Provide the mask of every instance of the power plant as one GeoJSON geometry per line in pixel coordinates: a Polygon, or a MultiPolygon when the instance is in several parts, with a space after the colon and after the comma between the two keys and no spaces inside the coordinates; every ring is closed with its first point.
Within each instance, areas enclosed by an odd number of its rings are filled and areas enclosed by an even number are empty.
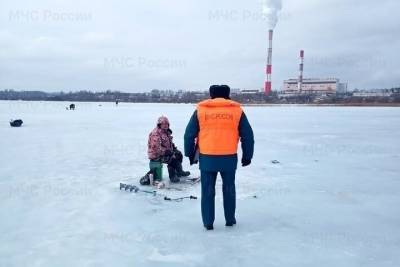
{"type": "MultiPolygon", "coordinates": [[[[337,92],[343,92],[347,91],[347,83],[340,83],[339,78],[312,78],[304,79],[304,65],[305,51],[300,49],[299,56],[299,61],[298,79],[292,79],[284,80],[282,90],[279,94],[283,97],[287,96],[308,95],[331,95],[337,92]]],[[[263,14],[267,17],[269,22],[267,59],[265,71],[265,75],[264,91],[265,95],[269,95],[272,90],[272,48],[274,29],[278,21],[278,14],[282,8],[282,4],[281,1],[263,0],[263,14]]]]}
{"type": "Polygon", "coordinates": [[[288,79],[283,82],[282,96],[286,96],[309,95],[331,95],[337,92],[343,92],[347,91],[347,83],[340,83],[340,80],[337,78],[310,78],[306,79],[303,77],[304,67],[304,57],[305,53],[304,50],[300,50],[299,74],[297,79],[288,79]]]}
{"type": "Polygon", "coordinates": [[[337,92],[345,92],[347,89],[347,84],[343,83],[340,83],[340,80],[336,78],[309,78],[307,79],[302,79],[302,82],[298,79],[291,79],[285,80],[283,84],[283,88],[282,92],[284,96],[294,96],[304,94],[310,94],[329,95],[334,94],[337,92]]]}

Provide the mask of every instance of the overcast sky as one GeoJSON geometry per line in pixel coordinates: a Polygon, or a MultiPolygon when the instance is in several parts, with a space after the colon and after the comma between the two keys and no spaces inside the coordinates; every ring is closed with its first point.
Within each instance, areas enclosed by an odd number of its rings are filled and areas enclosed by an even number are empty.
{"type": "MultiPolygon", "coordinates": [[[[0,0],[0,89],[59,91],[64,90],[120,90],[129,92],[146,91],[156,88],[161,89],[205,90],[212,84],[227,84],[234,88],[258,89],[264,86],[268,23],[262,13],[262,1],[203,0],[199,1],[181,0],[154,0],[138,1],[120,0],[110,1],[88,0],[83,1],[63,0],[39,0],[33,1],[11,0],[0,0]]],[[[298,56],[300,48],[305,50],[305,78],[318,77],[336,77],[349,84],[349,88],[388,88],[400,85],[400,0],[382,0],[378,1],[364,0],[283,0],[279,21],[275,29],[273,55],[273,89],[280,89],[284,79],[298,77],[298,56]]]]}

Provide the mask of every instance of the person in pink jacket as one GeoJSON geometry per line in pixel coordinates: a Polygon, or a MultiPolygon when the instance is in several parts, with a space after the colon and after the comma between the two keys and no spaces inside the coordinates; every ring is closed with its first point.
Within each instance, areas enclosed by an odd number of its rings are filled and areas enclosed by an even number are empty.
{"type": "Polygon", "coordinates": [[[161,180],[161,177],[157,177],[155,170],[151,166],[164,163],[167,164],[169,176],[171,182],[176,183],[180,181],[180,177],[185,177],[190,175],[191,172],[183,171],[182,167],[183,155],[177,148],[173,142],[172,131],[170,128],[168,117],[162,116],[158,118],[157,125],[152,131],[149,135],[148,142],[148,150],[147,154],[150,161],[150,171],[141,179],[140,183],[143,185],[150,184],[150,180],[149,176],[151,173],[156,180],[161,180]]]}

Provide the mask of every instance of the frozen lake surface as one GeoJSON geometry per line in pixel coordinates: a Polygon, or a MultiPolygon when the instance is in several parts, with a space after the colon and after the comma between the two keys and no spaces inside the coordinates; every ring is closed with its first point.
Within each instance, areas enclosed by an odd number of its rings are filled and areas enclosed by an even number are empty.
{"type": "MultiPolygon", "coordinates": [[[[65,102],[0,102],[0,266],[263,266],[400,266],[400,108],[346,107],[244,107],[255,134],[255,157],[250,167],[239,167],[237,174],[237,226],[229,229],[224,226],[220,177],[217,186],[215,231],[207,232],[202,227],[199,200],[187,200],[180,202],[166,202],[162,198],[118,191],[119,181],[135,183],[147,170],[146,146],[148,134],[154,127],[159,115],[169,116],[176,144],[182,150],[184,130],[195,106],[178,104],[147,104],[77,103],[76,111],[67,111],[65,102]],[[7,121],[19,118],[24,120],[23,128],[11,128],[7,121]],[[272,164],[271,160],[278,160],[281,164],[272,164]]],[[[166,190],[162,192],[170,196],[200,195],[200,186],[196,185],[180,191],[166,190]]],[[[184,164],[195,175],[199,173],[197,165],[190,167],[186,158],[184,164]]]]}

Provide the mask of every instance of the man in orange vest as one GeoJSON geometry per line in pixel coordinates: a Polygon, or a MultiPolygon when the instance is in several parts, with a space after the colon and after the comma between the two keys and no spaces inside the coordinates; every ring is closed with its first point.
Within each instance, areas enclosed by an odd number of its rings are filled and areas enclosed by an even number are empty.
{"type": "Polygon", "coordinates": [[[239,103],[230,100],[230,88],[226,85],[214,85],[210,87],[210,95],[211,99],[206,100],[199,103],[186,128],[184,139],[185,156],[189,157],[191,164],[197,163],[195,158],[197,153],[199,153],[199,167],[201,171],[201,209],[203,224],[207,230],[213,230],[213,226],[215,217],[215,185],[218,172],[221,174],[223,185],[223,191],[224,213],[226,222],[226,226],[232,226],[236,224],[235,212],[236,206],[235,177],[238,159],[237,154],[238,142],[241,141],[242,152],[241,166],[246,166],[250,165],[254,149],[254,138],[252,129],[239,103]]]}

